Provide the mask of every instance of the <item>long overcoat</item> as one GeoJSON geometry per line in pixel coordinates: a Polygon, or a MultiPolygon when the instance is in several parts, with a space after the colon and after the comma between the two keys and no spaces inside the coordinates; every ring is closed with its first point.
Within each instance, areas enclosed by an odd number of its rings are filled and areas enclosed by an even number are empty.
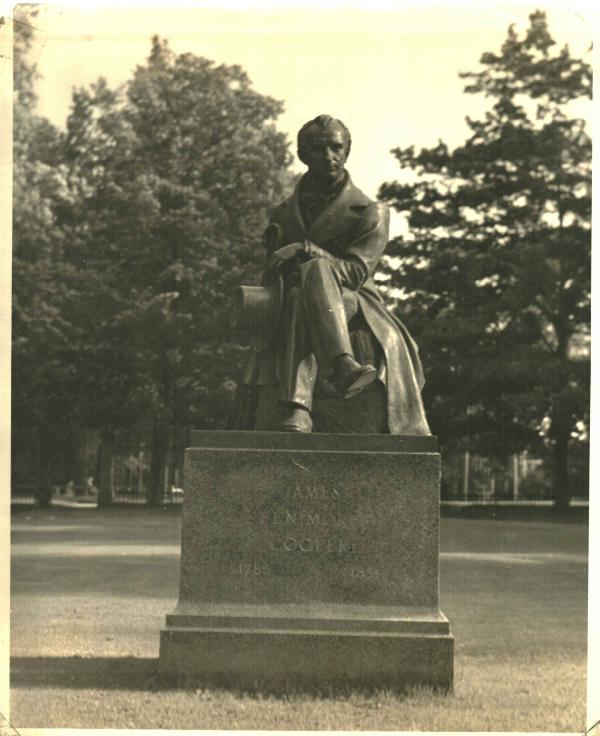
{"type": "MultiPolygon", "coordinates": [[[[386,204],[373,201],[354,185],[348,175],[346,183],[337,197],[327,206],[309,228],[305,225],[301,214],[299,197],[301,180],[297,184],[294,194],[271,211],[269,228],[276,224],[279,238],[278,247],[307,240],[336,257],[343,258],[352,254],[360,259],[366,267],[369,277],[357,291],[358,305],[370,330],[382,349],[384,358],[380,363],[378,376],[386,386],[389,433],[394,434],[430,435],[421,396],[424,378],[417,346],[405,326],[386,307],[374,281],[373,276],[386,247],[389,234],[389,210],[386,204]]],[[[265,384],[276,381],[275,350],[267,349],[253,355],[244,380],[245,383],[265,384]]]]}

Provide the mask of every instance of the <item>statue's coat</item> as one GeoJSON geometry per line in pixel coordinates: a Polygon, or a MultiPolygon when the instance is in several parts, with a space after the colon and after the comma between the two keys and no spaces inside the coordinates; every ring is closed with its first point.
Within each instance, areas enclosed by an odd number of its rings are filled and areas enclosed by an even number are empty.
{"type": "MultiPolygon", "coordinates": [[[[352,183],[349,176],[345,185],[338,196],[327,206],[310,227],[306,227],[301,215],[299,197],[301,179],[293,195],[276,207],[270,214],[270,226],[277,225],[279,240],[277,247],[307,240],[333,255],[342,258],[353,255],[360,259],[367,268],[368,278],[356,292],[360,309],[370,329],[382,348],[385,359],[379,369],[379,377],[386,385],[389,432],[393,434],[430,434],[421,397],[424,378],[417,346],[403,323],[388,311],[372,277],[387,245],[389,233],[389,210],[386,204],[372,201],[352,183]]],[[[275,351],[268,349],[254,355],[243,382],[263,384],[275,381],[275,351]]]]}

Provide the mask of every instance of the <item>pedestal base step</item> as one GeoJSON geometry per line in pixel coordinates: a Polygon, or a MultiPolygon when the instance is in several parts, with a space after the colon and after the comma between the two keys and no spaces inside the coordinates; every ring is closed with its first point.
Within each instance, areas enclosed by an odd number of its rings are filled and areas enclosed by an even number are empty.
{"type": "Polygon", "coordinates": [[[406,618],[391,616],[369,618],[373,611],[364,611],[362,615],[345,615],[336,620],[325,612],[279,611],[268,617],[242,611],[240,615],[212,615],[176,612],[167,616],[167,625],[161,630],[160,649],[160,675],[171,681],[195,679],[212,683],[254,688],[264,686],[276,689],[294,687],[317,689],[346,685],[362,688],[386,688],[401,689],[407,685],[418,684],[450,689],[453,681],[453,638],[449,632],[448,621],[440,612],[429,613],[412,611],[406,618]]]}

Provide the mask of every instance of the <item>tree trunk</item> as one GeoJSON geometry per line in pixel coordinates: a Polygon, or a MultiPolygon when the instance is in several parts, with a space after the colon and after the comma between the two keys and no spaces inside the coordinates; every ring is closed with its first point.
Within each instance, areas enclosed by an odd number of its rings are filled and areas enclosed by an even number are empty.
{"type": "Polygon", "coordinates": [[[555,507],[560,510],[566,510],[569,506],[571,494],[570,495],[568,468],[569,438],[569,433],[561,430],[557,435],[554,446],[554,495],[555,507]]]}
{"type": "Polygon", "coordinates": [[[569,508],[570,498],[568,467],[568,459],[570,438],[573,420],[573,410],[566,391],[569,378],[569,359],[568,355],[569,335],[565,320],[562,316],[562,309],[560,311],[559,317],[554,324],[558,341],[557,354],[562,363],[561,382],[562,386],[554,398],[554,406],[551,415],[551,426],[550,435],[553,440],[554,480],[553,486],[555,506],[556,510],[563,510],[569,508]]]}
{"type": "Polygon", "coordinates": [[[160,420],[155,419],[153,428],[152,437],[150,472],[150,481],[147,496],[147,503],[152,506],[160,506],[163,501],[165,477],[165,470],[169,444],[168,440],[169,436],[168,429],[160,420]]]}
{"type": "Polygon", "coordinates": [[[35,494],[35,498],[38,505],[43,508],[50,504],[52,496],[52,489],[50,480],[51,452],[48,438],[40,433],[37,487],[35,494]]]}
{"type": "Polygon", "coordinates": [[[113,501],[112,476],[113,445],[114,441],[113,433],[103,432],[101,438],[99,449],[98,468],[98,486],[99,486],[97,503],[99,507],[106,507],[111,505],[113,501]]]}

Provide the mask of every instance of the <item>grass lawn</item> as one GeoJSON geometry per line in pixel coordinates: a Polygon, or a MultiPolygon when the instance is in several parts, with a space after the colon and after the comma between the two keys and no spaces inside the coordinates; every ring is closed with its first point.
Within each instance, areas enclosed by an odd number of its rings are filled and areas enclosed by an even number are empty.
{"type": "Polygon", "coordinates": [[[587,525],[575,523],[442,519],[441,608],[449,618],[455,639],[455,686],[453,694],[441,695],[424,688],[403,693],[334,692],[327,695],[248,693],[209,688],[175,690],[162,687],[157,680],[158,632],[177,599],[180,521],[178,510],[156,511],[145,509],[76,510],[51,508],[13,513],[11,722],[14,727],[330,730],[585,731],[587,574],[587,525]]]}

